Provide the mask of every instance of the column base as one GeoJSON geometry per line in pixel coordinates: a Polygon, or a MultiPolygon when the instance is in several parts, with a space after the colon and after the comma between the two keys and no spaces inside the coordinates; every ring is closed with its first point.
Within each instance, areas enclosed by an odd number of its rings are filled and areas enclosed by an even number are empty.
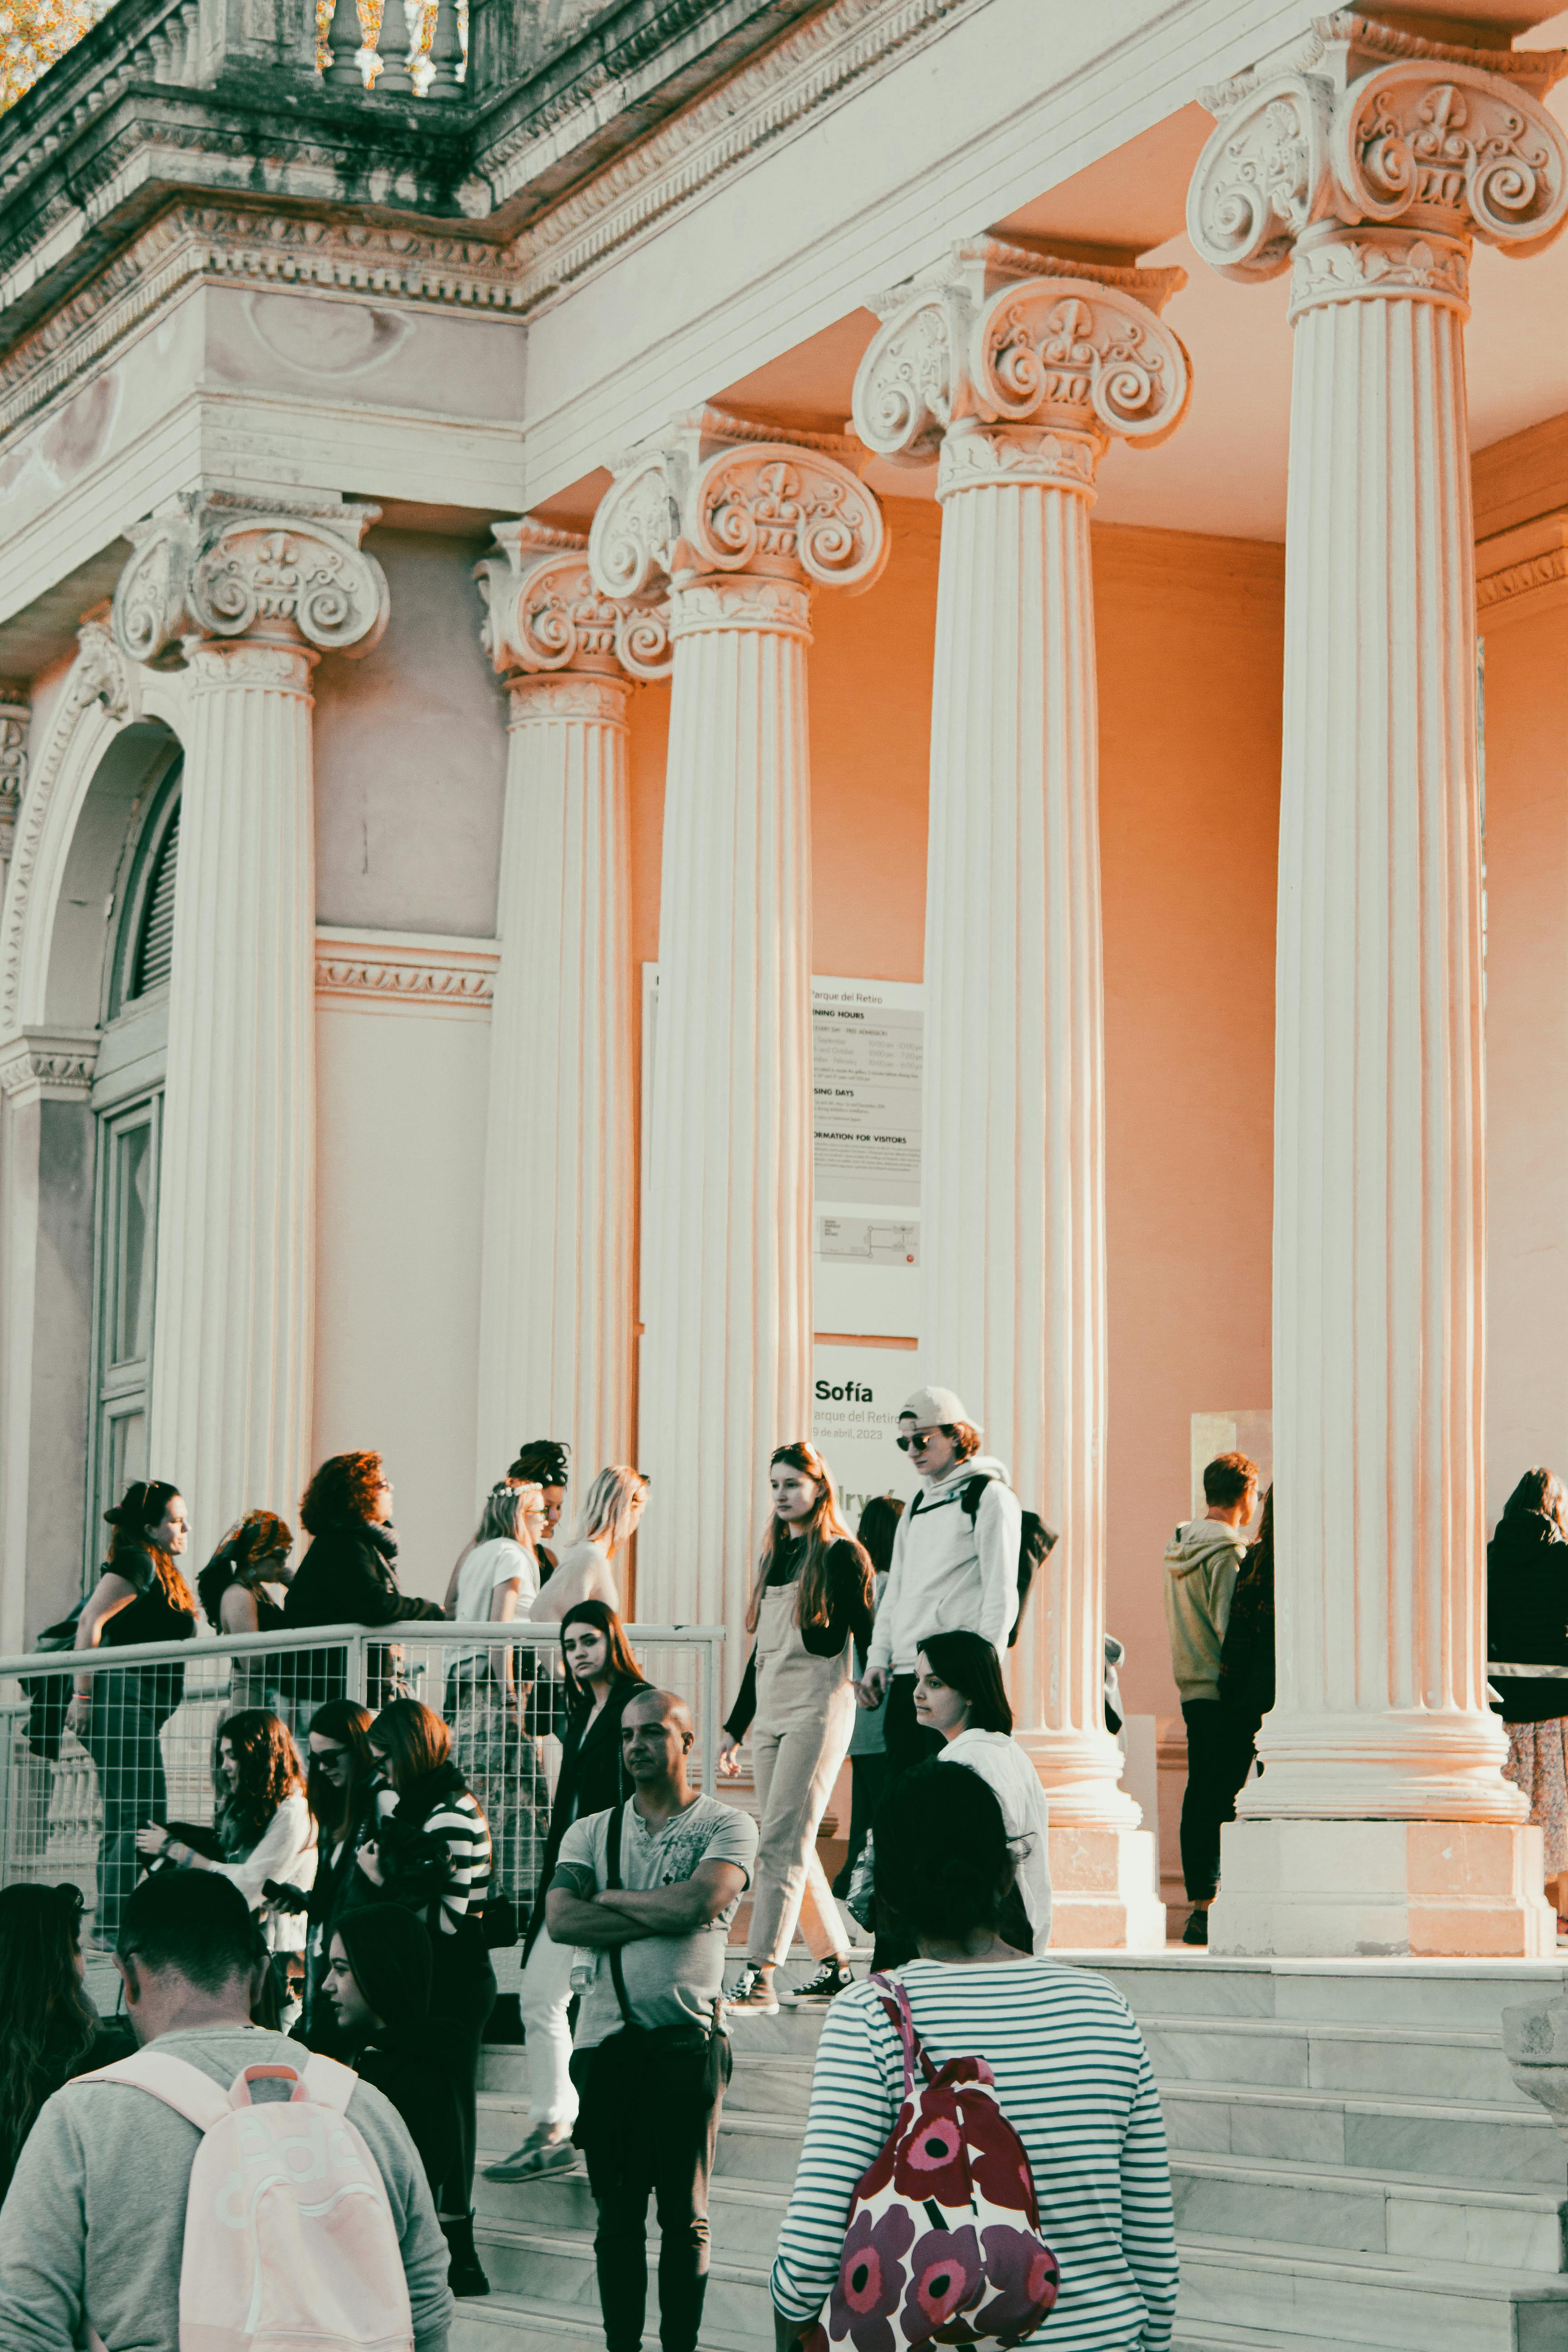
{"type": "Polygon", "coordinates": [[[1166,1912],[1157,1892],[1154,1834],[1145,1831],[1052,1825],[1047,1833],[1053,1902],[1052,1949],[1164,1951],[1166,1942],[1166,1912]]]}
{"type": "Polygon", "coordinates": [[[1208,1950],[1220,1955],[1299,1958],[1433,1956],[1549,1958],[1556,1954],[1555,1915],[1545,1900],[1543,1840],[1541,1829],[1489,1822],[1273,1819],[1237,1822],[1222,1830],[1222,1885],[1209,1916],[1208,1950]]]}

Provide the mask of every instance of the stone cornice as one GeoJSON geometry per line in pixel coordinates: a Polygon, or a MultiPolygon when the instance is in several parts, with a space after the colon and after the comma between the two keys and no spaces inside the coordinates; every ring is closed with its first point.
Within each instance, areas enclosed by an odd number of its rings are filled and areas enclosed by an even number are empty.
{"type": "Polygon", "coordinates": [[[496,941],[318,925],[316,936],[316,995],[321,1008],[372,1013],[421,1013],[453,1017],[489,1018],[500,951],[496,941]]]}

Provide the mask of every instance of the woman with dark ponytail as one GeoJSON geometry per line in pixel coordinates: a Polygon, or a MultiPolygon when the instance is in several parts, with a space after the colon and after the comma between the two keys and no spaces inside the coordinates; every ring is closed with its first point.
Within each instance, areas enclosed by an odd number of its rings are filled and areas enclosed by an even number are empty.
{"type": "MultiPolygon", "coordinates": [[[[94,1935],[100,1946],[110,1946],[118,1934],[121,1910],[137,1875],[136,1832],[149,1823],[166,1822],[167,1796],[158,1733],[184,1696],[184,1666],[163,1664],[78,1675],[65,1722],[85,1743],[96,1764],[102,1810],[94,1935]]],[[[77,1620],[76,1651],[191,1640],[195,1629],[196,1601],[176,1562],[187,1542],[187,1517],[179,1491],[165,1481],[132,1483],[120,1505],[103,1515],[112,1531],[106,1562],[77,1620]]]]}
{"type": "MultiPolygon", "coordinates": [[[[1123,1996],[1102,1977],[1017,1949],[1005,1931],[1016,1866],[1001,1803],[980,1774],[931,1759],[901,1776],[882,1801],[873,1826],[877,1910],[908,1935],[919,1955],[898,1972],[919,2038],[934,2067],[973,2057],[989,2068],[998,2105],[1024,2145],[1038,2210],[1037,2238],[1062,2256],[1060,2291],[1046,2329],[1026,2340],[1079,2352],[1135,2352],[1169,2342],[1178,2279],[1171,2184],[1161,2107],[1145,2048],[1123,1996]]],[[[819,2039],[805,2137],[771,2282],[780,2344],[805,2334],[841,2275],[852,2196],[890,2136],[903,2098],[903,2040],[883,2008],[882,1979],[849,1988],[832,2003],[819,2039]]],[[[993,2341],[1011,2342],[1001,2315],[1010,2294],[1027,2305],[1028,2246],[1015,2248],[1013,2278],[1004,2281],[1010,2230],[985,2231],[995,2295],[993,2341]]],[[[879,2278],[871,2263],[865,2326],[888,2328],[906,2273],[885,2253],[879,2278]]]]}

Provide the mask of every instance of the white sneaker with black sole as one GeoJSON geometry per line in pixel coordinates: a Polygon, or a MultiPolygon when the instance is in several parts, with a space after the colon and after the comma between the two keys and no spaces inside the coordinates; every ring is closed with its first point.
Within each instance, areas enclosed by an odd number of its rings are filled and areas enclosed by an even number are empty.
{"type": "Polygon", "coordinates": [[[832,1957],[822,1962],[816,1975],[805,1984],[784,1995],[784,2001],[791,2006],[825,2009],[841,1992],[849,1989],[856,1982],[851,1970],[832,1957]]]}

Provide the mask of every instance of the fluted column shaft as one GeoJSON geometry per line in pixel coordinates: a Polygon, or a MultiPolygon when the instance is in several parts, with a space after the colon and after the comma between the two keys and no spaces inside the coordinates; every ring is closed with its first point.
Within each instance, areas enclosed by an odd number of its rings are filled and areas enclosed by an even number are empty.
{"type": "Polygon", "coordinates": [[[309,1464],[315,1265],[314,851],[310,674],[318,656],[300,646],[247,641],[193,646],[173,950],[158,1235],[154,1357],[149,1437],[152,1471],[181,1485],[204,1542],[250,1507],[293,1512],[309,1464]]]}
{"type": "Polygon", "coordinates": [[[1103,1034],[1097,793],[1097,719],[1089,517],[1101,436],[999,425],[948,435],[942,470],[942,529],[933,688],[927,943],[924,1359],[984,1412],[1019,1492],[1048,1512],[1061,1537],[1037,1577],[1013,1663],[1019,1729],[1048,1790],[1053,1822],[1132,1827],[1138,1812],[1118,1786],[1121,1759],[1103,1723],[1105,1328],[1103,1034]]]}
{"type": "Polygon", "coordinates": [[[647,1516],[639,1572],[661,1618],[728,1624],[734,1675],[746,1656],[743,1615],[763,1503],[759,1477],[773,1447],[809,1432],[813,1108],[810,1036],[810,825],[806,688],[808,592],[794,580],[730,575],[679,587],[670,600],[675,656],[664,814],[658,995],[648,1219],[643,1236],[645,1318],[639,1452],[666,1503],[647,1516]]]}
{"type": "Polygon", "coordinates": [[[635,1154],[630,940],[626,678],[569,671],[512,679],[498,926],[500,948],[492,1015],[479,1361],[479,1478],[497,1478],[519,1444],[543,1433],[568,1436],[583,1483],[605,1463],[629,1460],[631,1448],[635,1154]]]}
{"type": "Polygon", "coordinates": [[[1296,261],[1278,963],[1274,1292],[1279,1696],[1261,1743],[1268,1771],[1243,1801],[1246,1813],[1518,1820],[1524,1802],[1498,1772],[1507,1745],[1486,1705],[1482,1449],[1484,1168],[1473,560],[1464,365],[1465,247],[1428,233],[1413,273],[1410,232],[1327,226],[1301,241],[1296,261]]]}

